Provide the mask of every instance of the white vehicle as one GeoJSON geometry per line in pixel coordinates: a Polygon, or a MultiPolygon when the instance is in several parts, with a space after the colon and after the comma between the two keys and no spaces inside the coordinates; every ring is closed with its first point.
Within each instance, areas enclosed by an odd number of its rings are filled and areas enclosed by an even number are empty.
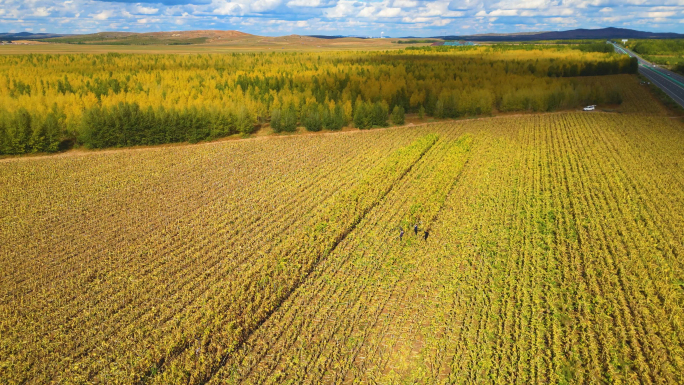
{"type": "Polygon", "coordinates": [[[594,111],[596,106],[594,105],[589,105],[591,106],[587,106],[582,110],[587,111],[594,111]]]}

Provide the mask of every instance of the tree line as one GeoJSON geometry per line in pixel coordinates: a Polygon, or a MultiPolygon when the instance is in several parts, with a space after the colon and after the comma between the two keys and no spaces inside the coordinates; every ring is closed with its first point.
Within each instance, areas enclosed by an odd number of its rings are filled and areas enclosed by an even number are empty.
{"type": "Polygon", "coordinates": [[[629,40],[626,45],[630,49],[635,52],[642,55],[680,55],[684,54],[684,39],[646,39],[644,40],[629,40]]]}
{"type": "Polygon", "coordinates": [[[0,155],[59,151],[73,144],[96,148],[208,140],[228,135],[248,134],[260,126],[269,126],[276,132],[295,131],[300,125],[309,130],[338,130],[350,124],[362,129],[403,123],[405,113],[417,113],[422,116],[449,117],[489,114],[493,111],[546,110],[575,107],[592,100],[618,100],[617,92],[584,83],[577,77],[635,72],[630,59],[619,55],[574,50],[554,51],[492,51],[481,46],[464,50],[434,51],[410,50],[380,52],[270,53],[175,55],[118,54],[38,55],[12,55],[0,57],[0,155]]]}

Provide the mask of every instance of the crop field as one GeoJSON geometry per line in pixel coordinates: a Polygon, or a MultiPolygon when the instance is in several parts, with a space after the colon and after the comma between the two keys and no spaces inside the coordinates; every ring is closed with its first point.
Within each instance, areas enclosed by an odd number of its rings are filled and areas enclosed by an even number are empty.
{"type": "Polygon", "coordinates": [[[291,383],[684,383],[684,123],[628,99],[620,108],[634,107],[632,113],[568,112],[466,120],[409,127],[242,140],[180,146],[0,160],[0,383],[218,383],[270,384],[291,383]]]}
{"type": "Polygon", "coordinates": [[[47,54],[97,54],[120,53],[147,54],[151,53],[160,54],[195,54],[224,53],[283,52],[294,52],[357,51],[396,50],[405,48],[386,39],[356,39],[350,38],[329,40],[304,37],[279,37],[275,38],[261,37],[255,37],[248,39],[231,40],[221,44],[207,44],[177,45],[160,43],[151,45],[144,44],[136,45],[112,45],[47,43],[22,45],[18,44],[0,46],[0,55],[47,54]]]}

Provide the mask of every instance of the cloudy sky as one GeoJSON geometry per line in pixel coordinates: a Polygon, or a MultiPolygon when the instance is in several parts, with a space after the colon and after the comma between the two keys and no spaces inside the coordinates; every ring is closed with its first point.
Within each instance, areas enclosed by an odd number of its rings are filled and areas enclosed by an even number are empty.
{"type": "Polygon", "coordinates": [[[446,34],[463,34],[560,30],[576,28],[597,28],[610,26],[652,31],[667,31],[684,33],[684,0],[409,0],[356,1],[352,0],[0,0],[0,32],[20,32],[87,33],[105,31],[131,31],[138,32],[203,29],[233,29],[261,35],[310,34],[374,36],[430,36],[446,34]]]}

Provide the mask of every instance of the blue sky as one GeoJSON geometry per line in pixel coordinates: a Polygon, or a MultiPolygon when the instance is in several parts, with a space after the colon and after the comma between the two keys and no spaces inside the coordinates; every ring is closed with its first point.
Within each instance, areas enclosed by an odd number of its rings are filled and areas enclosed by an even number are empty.
{"type": "Polygon", "coordinates": [[[468,34],[498,32],[519,32],[561,30],[579,28],[621,27],[650,31],[667,31],[684,33],[684,0],[461,0],[389,0],[369,1],[335,0],[81,0],[0,0],[0,32],[19,32],[88,33],[104,31],[123,31],[140,32],[206,29],[236,30],[261,35],[310,34],[378,36],[430,36],[446,34],[468,34]]]}

